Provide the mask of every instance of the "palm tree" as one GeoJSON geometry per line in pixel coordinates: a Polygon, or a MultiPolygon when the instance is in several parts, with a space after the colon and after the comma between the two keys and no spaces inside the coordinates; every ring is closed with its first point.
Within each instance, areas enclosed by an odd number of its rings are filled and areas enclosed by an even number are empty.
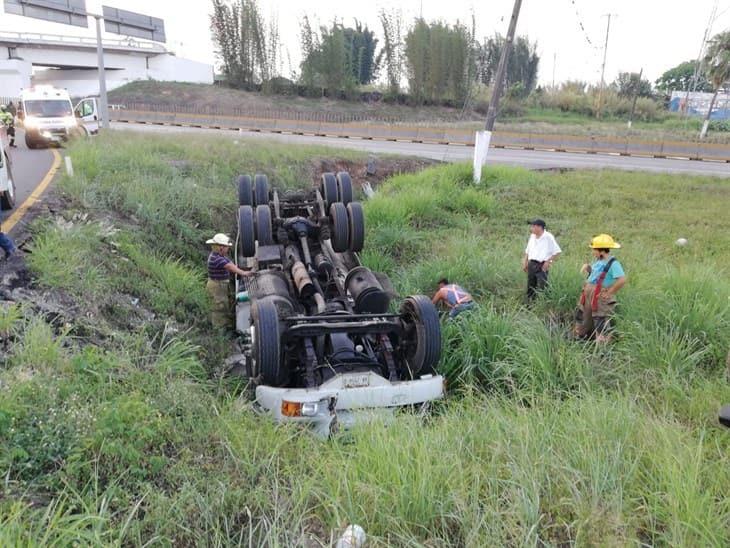
{"type": "Polygon", "coordinates": [[[700,135],[701,139],[705,137],[708,129],[711,113],[715,103],[720,88],[730,82],[730,30],[725,30],[712,38],[704,60],[708,79],[712,84],[714,88],[714,92],[700,135]]]}

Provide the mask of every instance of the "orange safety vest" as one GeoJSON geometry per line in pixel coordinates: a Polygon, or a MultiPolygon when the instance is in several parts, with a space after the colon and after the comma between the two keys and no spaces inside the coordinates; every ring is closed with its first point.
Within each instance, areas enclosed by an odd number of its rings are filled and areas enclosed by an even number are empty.
{"type": "MultiPolygon", "coordinates": [[[[603,283],[606,277],[609,270],[616,259],[612,257],[605,266],[598,278],[596,284],[596,288],[592,296],[591,303],[591,308],[594,313],[598,310],[598,298],[600,293],[602,289],[603,283]]],[[[580,304],[584,307],[586,298],[584,289],[581,294],[580,304]]]]}

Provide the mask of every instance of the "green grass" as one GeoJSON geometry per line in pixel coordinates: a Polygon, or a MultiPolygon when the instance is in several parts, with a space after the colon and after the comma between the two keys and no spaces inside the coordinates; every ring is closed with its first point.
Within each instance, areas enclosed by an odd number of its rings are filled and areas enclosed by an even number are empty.
{"type": "Polygon", "coordinates": [[[40,284],[85,303],[93,314],[62,327],[17,306],[0,313],[0,334],[11,356],[0,368],[0,473],[4,479],[0,508],[0,545],[292,546],[313,538],[323,543],[349,523],[361,523],[375,546],[596,545],[726,546],[730,541],[730,433],[717,427],[716,410],[730,398],[724,363],[730,346],[730,217],[730,184],[722,179],[599,171],[547,175],[509,168],[487,169],[481,185],[472,186],[468,165],[443,166],[391,178],[366,205],[368,240],[365,262],[388,272],[400,293],[432,292],[437,278],[451,276],[476,294],[480,308],[444,326],[444,354],[438,369],[449,378],[450,394],[427,414],[403,412],[393,424],[372,423],[334,440],[322,441],[297,428],[278,427],[255,413],[236,382],[219,380],[212,372],[229,350],[228,342],[208,328],[204,280],[205,238],[215,231],[234,231],[236,198],[233,176],[239,172],[269,171],[274,185],[310,186],[312,162],[326,154],[356,158],[352,154],[269,144],[236,146],[223,139],[111,135],[71,147],[76,174],[58,184],[73,223],[42,221],[36,224],[31,268],[40,284]],[[624,246],[618,253],[630,280],[620,296],[616,343],[605,349],[566,338],[581,282],[578,269],[589,257],[587,243],[592,234],[610,231],[624,246]],[[565,251],[551,273],[552,286],[531,310],[523,306],[524,276],[519,267],[530,217],[544,216],[565,251]],[[690,239],[686,248],[673,245],[679,236],[690,239]]]}

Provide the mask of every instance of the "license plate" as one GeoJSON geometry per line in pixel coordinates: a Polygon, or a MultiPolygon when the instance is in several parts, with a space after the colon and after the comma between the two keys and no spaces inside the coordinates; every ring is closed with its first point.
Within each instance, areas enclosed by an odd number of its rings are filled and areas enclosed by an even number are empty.
{"type": "Polygon", "coordinates": [[[361,375],[348,375],[343,378],[343,384],[345,388],[351,388],[364,387],[369,386],[369,378],[370,378],[368,374],[363,374],[361,375]]]}

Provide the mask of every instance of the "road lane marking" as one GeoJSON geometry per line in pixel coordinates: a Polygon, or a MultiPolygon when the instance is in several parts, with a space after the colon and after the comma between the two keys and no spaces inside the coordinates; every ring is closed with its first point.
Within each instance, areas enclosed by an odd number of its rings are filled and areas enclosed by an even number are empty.
{"type": "Polygon", "coordinates": [[[61,165],[61,154],[55,149],[50,149],[54,157],[52,165],[41,181],[28,198],[17,208],[3,224],[3,231],[7,233],[11,231],[14,227],[23,217],[26,213],[41,197],[46,188],[49,186],[61,165]]]}

